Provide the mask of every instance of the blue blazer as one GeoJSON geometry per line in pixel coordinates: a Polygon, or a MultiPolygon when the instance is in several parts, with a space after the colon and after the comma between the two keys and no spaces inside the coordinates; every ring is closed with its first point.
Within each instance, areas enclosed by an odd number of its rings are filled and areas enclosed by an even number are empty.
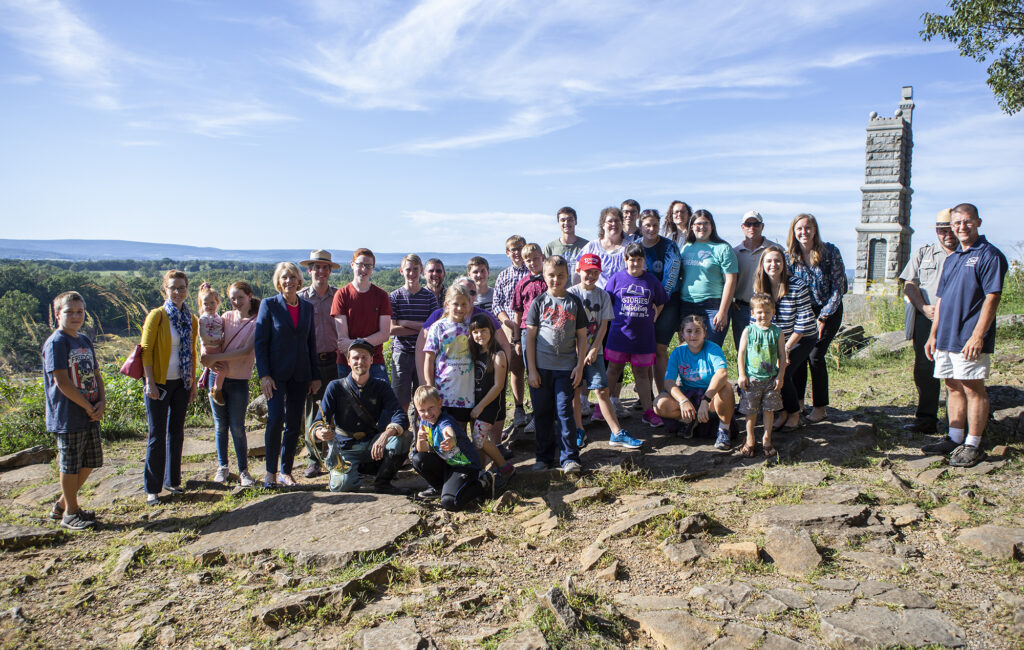
{"type": "Polygon", "coordinates": [[[255,357],[259,377],[269,376],[276,382],[292,380],[302,382],[314,379],[314,371],[318,368],[313,307],[308,301],[299,298],[299,327],[294,326],[283,296],[279,294],[261,301],[256,321],[254,340],[255,357]]]}

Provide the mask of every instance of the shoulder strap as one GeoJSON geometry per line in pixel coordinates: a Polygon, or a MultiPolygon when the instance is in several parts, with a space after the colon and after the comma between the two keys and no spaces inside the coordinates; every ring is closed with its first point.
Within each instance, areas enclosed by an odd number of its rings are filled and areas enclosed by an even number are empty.
{"type": "Polygon", "coordinates": [[[380,433],[377,424],[377,420],[370,415],[355,392],[350,385],[351,380],[351,374],[340,381],[341,384],[350,400],[350,403],[358,415],[368,426],[374,434],[380,433]]]}

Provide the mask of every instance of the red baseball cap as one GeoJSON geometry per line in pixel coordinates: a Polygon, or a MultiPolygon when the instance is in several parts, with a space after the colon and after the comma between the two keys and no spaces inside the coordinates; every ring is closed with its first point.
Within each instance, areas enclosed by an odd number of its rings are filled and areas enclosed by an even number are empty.
{"type": "Polygon", "coordinates": [[[578,261],[578,270],[583,271],[593,269],[601,271],[601,260],[599,256],[595,254],[585,254],[580,257],[578,261]]]}

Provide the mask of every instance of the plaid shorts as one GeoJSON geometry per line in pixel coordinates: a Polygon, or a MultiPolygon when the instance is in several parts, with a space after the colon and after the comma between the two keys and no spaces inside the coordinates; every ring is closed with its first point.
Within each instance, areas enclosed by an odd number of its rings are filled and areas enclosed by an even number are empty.
{"type": "Polygon", "coordinates": [[[749,382],[749,388],[742,391],[739,407],[740,412],[746,415],[755,415],[763,411],[776,411],[781,409],[783,405],[780,392],[773,387],[776,380],[774,377],[766,380],[760,380],[750,377],[749,382]]]}
{"type": "Polygon", "coordinates": [[[59,471],[63,474],[74,475],[79,473],[82,468],[88,468],[93,469],[101,467],[103,463],[103,457],[100,434],[100,427],[98,422],[92,422],[87,429],[74,432],[56,432],[57,449],[59,454],[59,471]]]}

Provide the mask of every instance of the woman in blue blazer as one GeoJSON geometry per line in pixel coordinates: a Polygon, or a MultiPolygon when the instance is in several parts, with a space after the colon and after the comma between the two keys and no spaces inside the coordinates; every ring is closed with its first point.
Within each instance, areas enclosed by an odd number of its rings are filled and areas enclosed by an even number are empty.
{"type": "Polygon", "coordinates": [[[277,263],[273,276],[274,286],[280,293],[261,302],[256,322],[254,343],[257,369],[268,410],[265,436],[267,473],[264,479],[264,487],[293,486],[295,482],[291,475],[293,461],[300,433],[306,395],[317,391],[320,385],[317,356],[312,304],[299,298],[297,291],[303,286],[303,277],[297,266],[289,262],[277,263]]]}

